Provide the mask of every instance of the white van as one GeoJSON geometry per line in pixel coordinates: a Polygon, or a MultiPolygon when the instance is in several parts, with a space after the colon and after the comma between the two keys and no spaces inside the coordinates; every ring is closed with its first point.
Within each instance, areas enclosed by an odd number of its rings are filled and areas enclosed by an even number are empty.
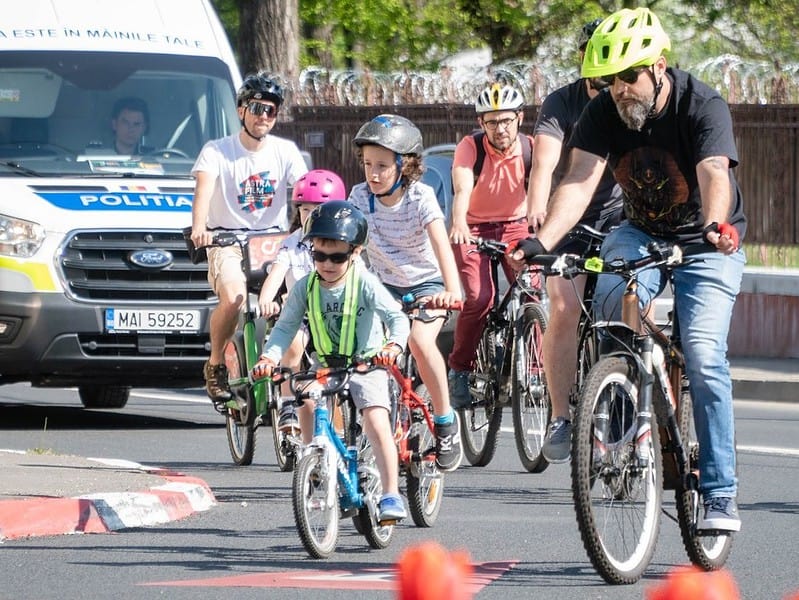
{"type": "Polygon", "coordinates": [[[25,0],[23,9],[5,11],[0,26],[0,383],[29,382],[35,386],[77,386],[84,407],[120,408],[126,404],[131,386],[181,387],[202,385],[202,364],[208,354],[208,314],[215,301],[206,282],[206,266],[190,263],[181,230],[190,224],[194,185],[189,171],[204,142],[239,130],[234,93],[242,80],[224,30],[208,0],[25,0]],[[142,99],[149,112],[149,124],[137,154],[116,155],[111,130],[111,110],[120,98],[142,99]]]}

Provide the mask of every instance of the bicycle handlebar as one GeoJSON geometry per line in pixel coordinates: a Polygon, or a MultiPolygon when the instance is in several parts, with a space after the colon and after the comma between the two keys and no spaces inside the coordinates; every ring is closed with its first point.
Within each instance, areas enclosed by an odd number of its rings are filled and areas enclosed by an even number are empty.
{"type": "Polygon", "coordinates": [[[278,383],[288,381],[292,393],[298,401],[311,398],[313,392],[319,393],[323,397],[332,396],[342,391],[347,385],[353,373],[366,373],[386,367],[372,362],[371,360],[356,356],[351,364],[343,367],[322,367],[312,370],[293,372],[289,367],[276,366],[272,375],[272,383],[278,383]],[[319,382],[323,387],[308,391],[306,387],[301,387],[302,382],[319,382]]]}
{"type": "Polygon", "coordinates": [[[411,315],[412,312],[418,309],[423,311],[428,310],[433,310],[437,309],[451,311],[459,311],[463,309],[463,301],[457,301],[445,306],[434,306],[430,300],[430,295],[421,296],[418,298],[414,297],[411,293],[407,293],[401,298],[402,310],[412,318],[426,322],[441,318],[446,318],[448,315],[427,315],[423,317],[420,315],[411,315]]]}
{"type": "Polygon", "coordinates": [[[674,243],[653,241],[648,244],[647,249],[649,254],[638,259],[628,260],[617,258],[607,261],[597,257],[591,257],[585,258],[574,254],[552,255],[539,255],[527,260],[531,264],[545,267],[545,275],[555,275],[567,277],[583,274],[613,273],[624,276],[644,268],[664,266],[668,268],[673,268],[686,263],[688,257],[716,249],[711,245],[705,243],[682,246],[674,243]]]}

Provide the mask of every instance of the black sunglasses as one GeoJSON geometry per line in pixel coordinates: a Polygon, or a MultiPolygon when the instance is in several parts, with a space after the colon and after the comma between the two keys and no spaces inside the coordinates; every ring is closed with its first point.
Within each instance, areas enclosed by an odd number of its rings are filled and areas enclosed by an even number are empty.
{"type": "Polygon", "coordinates": [[[252,101],[247,104],[247,109],[251,114],[255,116],[259,116],[264,114],[268,117],[272,117],[276,115],[277,111],[276,107],[272,105],[254,101],[252,101]]]}
{"type": "Polygon", "coordinates": [[[597,78],[609,86],[614,84],[616,78],[627,84],[631,85],[636,83],[641,73],[650,68],[649,66],[642,66],[640,67],[635,67],[629,68],[619,73],[618,73],[597,78]]]}
{"type": "Polygon", "coordinates": [[[314,262],[322,262],[329,261],[335,264],[342,264],[346,262],[354,251],[351,249],[347,252],[327,253],[317,250],[312,250],[311,254],[314,262]]]}

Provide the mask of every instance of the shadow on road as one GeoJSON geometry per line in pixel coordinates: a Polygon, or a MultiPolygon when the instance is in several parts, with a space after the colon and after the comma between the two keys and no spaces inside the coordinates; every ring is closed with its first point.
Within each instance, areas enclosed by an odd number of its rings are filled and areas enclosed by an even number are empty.
{"type": "Polygon", "coordinates": [[[194,421],[115,411],[89,410],[80,407],[7,403],[0,402],[0,430],[75,430],[110,429],[207,429],[224,427],[224,420],[212,423],[203,423],[194,421]]]}

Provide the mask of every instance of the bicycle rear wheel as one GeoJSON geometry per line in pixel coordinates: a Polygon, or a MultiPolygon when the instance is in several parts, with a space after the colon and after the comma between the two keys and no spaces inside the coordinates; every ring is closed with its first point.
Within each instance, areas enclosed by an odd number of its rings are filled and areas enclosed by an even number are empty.
{"type": "Polygon", "coordinates": [[[676,492],[676,498],[678,521],[684,546],[692,563],[707,571],[717,570],[725,565],[732,548],[733,535],[697,535],[697,525],[701,508],[698,490],[698,456],[699,448],[694,423],[692,402],[687,379],[683,379],[684,383],[680,395],[680,400],[677,411],[677,419],[683,444],[688,454],[692,485],[678,485],[676,492]]]}
{"type": "MultiPolygon", "coordinates": [[[[419,527],[431,527],[437,519],[442,504],[444,488],[444,476],[435,466],[435,435],[429,428],[422,409],[416,409],[409,416],[410,422],[402,426],[408,430],[408,446],[414,457],[420,457],[410,464],[406,471],[406,483],[409,508],[414,524],[419,527]]],[[[415,391],[418,396],[425,399],[428,409],[432,414],[432,405],[426,386],[420,384],[415,391]]]]}
{"type": "Polygon", "coordinates": [[[548,318],[543,306],[535,303],[526,304],[517,327],[515,361],[512,377],[513,392],[512,401],[512,411],[516,448],[522,464],[527,471],[535,473],[543,472],[549,464],[541,452],[551,414],[551,404],[548,392],[543,364],[542,339],[547,326],[548,318]]]}
{"type": "Polygon", "coordinates": [[[630,360],[624,357],[614,356],[600,360],[588,374],[575,416],[572,444],[572,486],[578,525],[585,549],[593,565],[606,582],[613,584],[630,584],[640,579],[651,560],[659,533],[662,484],[661,452],[657,425],[652,422],[647,464],[642,467],[636,457],[636,442],[639,393],[637,376],[630,360]]]}
{"type": "Polygon", "coordinates": [[[246,466],[251,464],[254,456],[255,446],[255,419],[256,415],[255,398],[251,387],[246,379],[247,375],[247,367],[243,336],[239,330],[228,344],[224,354],[230,382],[235,382],[230,386],[235,398],[236,408],[228,406],[226,413],[226,431],[230,453],[234,463],[240,466],[246,466]]]}
{"type": "Polygon", "coordinates": [[[339,507],[336,474],[327,472],[324,455],[316,450],[301,459],[294,470],[292,489],[292,501],[295,523],[303,546],[312,558],[328,558],[334,551],[337,543],[339,528],[339,507]]]}
{"type": "Polygon", "coordinates": [[[499,401],[499,379],[502,375],[498,370],[494,332],[486,328],[483,333],[478,344],[475,368],[470,385],[472,400],[470,407],[460,411],[461,438],[464,455],[472,466],[486,466],[492,459],[496,450],[502,418],[502,407],[499,401]]]}

